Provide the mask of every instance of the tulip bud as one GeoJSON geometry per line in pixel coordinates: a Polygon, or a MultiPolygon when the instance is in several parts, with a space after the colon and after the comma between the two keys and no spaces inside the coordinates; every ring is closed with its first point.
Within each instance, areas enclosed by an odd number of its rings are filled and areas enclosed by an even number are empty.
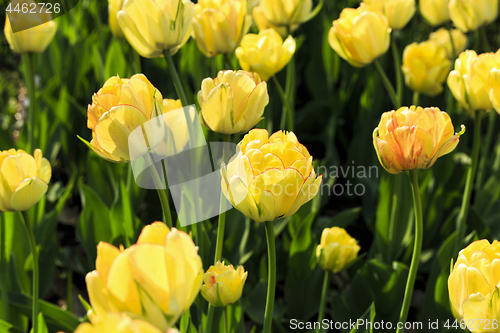
{"type": "Polygon", "coordinates": [[[258,32],[260,34],[248,34],[243,37],[240,47],[237,48],[235,53],[243,70],[256,72],[264,82],[266,81],[282,69],[291,59],[295,51],[296,44],[294,39],[290,35],[284,42],[275,30],[269,29],[258,32]]]}
{"type": "MultiPolygon", "coordinates": [[[[13,10],[7,14],[4,30],[5,35],[9,45],[12,50],[17,53],[24,53],[31,52],[40,53],[44,52],[47,47],[50,43],[55,35],[57,29],[57,25],[52,19],[51,14],[44,11],[34,0],[26,0],[22,3],[27,5],[34,13],[29,13],[17,12],[13,10]]],[[[13,9],[15,2],[11,2],[13,9]]],[[[19,7],[19,2],[16,3],[19,7]]]]}
{"type": "Polygon", "coordinates": [[[109,16],[108,20],[111,31],[115,37],[119,39],[123,39],[124,35],[118,23],[117,18],[118,11],[121,9],[125,0],[108,0],[108,8],[109,16]]]}
{"type": "Polygon", "coordinates": [[[190,38],[191,25],[195,12],[194,4],[188,0],[165,0],[160,2],[153,0],[126,0],[117,15],[119,25],[128,41],[140,55],[146,58],[162,57],[165,50],[169,50],[172,55],[176,53],[186,42],[190,38]]]}
{"type": "Polygon", "coordinates": [[[47,159],[42,157],[42,151],[36,148],[33,156],[22,150],[12,149],[0,152],[0,211],[8,212],[13,211],[26,211],[38,202],[48,190],[48,186],[51,176],[51,166],[47,159]]]}
{"type": "Polygon", "coordinates": [[[437,26],[441,25],[450,20],[449,12],[448,8],[449,0],[419,0],[419,5],[420,11],[422,15],[429,24],[433,26],[437,26]]]}
{"type": "Polygon", "coordinates": [[[448,286],[451,308],[454,315],[459,322],[462,321],[467,323],[467,328],[473,332],[496,332],[498,329],[492,329],[491,324],[497,321],[500,310],[500,291],[498,285],[500,281],[500,276],[498,273],[500,269],[500,243],[496,240],[490,244],[488,240],[483,239],[472,243],[464,249],[460,251],[458,257],[448,278],[448,286]]]}
{"type": "Polygon", "coordinates": [[[297,28],[309,15],[312,9],[312,0],[261,0],[260,5],[264,15],[271,24],[280,27],[288,27],[289,33],[293,33],[293,28],[297,28]]]}
{"type": "Polygon", "coordinates": [[[247,0],[225,0],[215,2],[211,0],[201,0],[195,5],[196,11],[193,21],[193,35],[200,51],[208,57],[212,57],[224,53],[230,53],[234,51],[238,45],[241,39],[248,31],[252,23],[251,16],[247,14],[247,0]]]}
{"type": "Polygon", "coordinates": [[[312,165],[312,157],[304,146],[299,143],[294,133],[290,132],[278,131],[269,137],[266,129],[252,129],[238,145],[237,152],[222,169],[222,191],[225,196],[237,210],[257,222],[273,221],[277,218],[285,218],[291,216],[303,205],[316,196],[320,188],[322,176],[317,177],[312,165]]]}
{"type": "Polygon", "coordinates": [[[316,254],[318,263],[323,270],[327,270],[336,273],[342,270],[348,264],[356,258],[360,248],[355,239],[350,236],[343,228],[335,227],[327,228],[322,231],[321,241],[316,250],[316,254]]]}
{"type": "Polygon", "coordinates": [[[405,79],[406,85],[413,90],[431,96],[435,96],[441,93],[443,89],[442,84],[446,80],[450,67],[450,62],[446,55],[446,50],[442,47],[428,41],[420,43],[412,43],[405,48],[403,55],[403,62],[402,69],[405,79]]]}
{"type": "Polygon", "coordinates": [[[246,133],[261,120],[265,107],[269,102],[266,82],[261,80],[257,73],[241,71],[220,71],[215,79],[208,78],[203,80],[201,89],[198,94],[198,100],[201,108],[200,115],[200,119],[203,125],[212,131],[225,134],[246,133]]]}
{"type": "Polygon", "coordinates": [[[411,19],[416,11],[416,7],[415,0],[364,0],[361,6],[367,6],[367,9],[378,11],[378,12],[386,17],[388,21],[389,27],[395,30],[400,30],[404,28],[411,19]]]}
{"type": "Polygon", "coordinates": [[[456,29],[451,29],[451,34],[453,42],[453,45],[451,44],[450,39],[450,31],[444,28],[441,28],[436,31],[429,34],[429,41],[430,41],[440,46],[445,48],[447,55],[448,59],[455,59],[466,47],[468,40],[466,35],[460,31],[456,29]]]}
{"type": "Polygon", "coordinates": [[[330,45],[339,55],[353,66],[358,67],[362,67],[371,63],[377,58],[385,53],[389,47],[391,30],[385,17],[376,11],[367,10],[365,5],[356,9],[346,8],[341,12],[339,19],[334,21],[332,27],[329,32],[328,40],[330,45]]]}
{"type": "Polygon", "coordinates": [[[441,112],[438,107],[425,108],[412,106],[408,107],[402,107],[397,110],[383,113],[379,125],[373,132],[373,143],[381,165],[390,173],[395,174],[409,170],[430,168],[440,156],[446,155],[455,149],[459,141],[459,136],[465,132],[465,128],[462,124],[462,132],[454,134],[454,129],[450,117],[446,112],[441,112]]]}
{"type": "MultiPolygon", "coordinates": [[[[274,25],[270,22],[268,20],[264,14],[264,12],[262,8],[262,6],[257,6],[253,9],[252,14],[253,20],[255,23],[259,31],[270,29],[272,29],[279,33],[282,38],[286,38],[288,36],[288,32],[286,27],[281,27],[274,25]]],[[[294,25],[291,27],[291,31],[297,30],[298,26],[299,25],[294,25]]]]}
{"type": "Polygon", "coordinates": [[[244,271],[244,267],[241,265],[235,270],[232,264],[227,266],[223,263],[219,261],[214,265],[212,265],[204,275],[203,278],[204,283],[201,288],[201,294],[210,304],[216,307],[225,307],[238,301],[241,297],[242,292],[248,273],[244,271]]]}
{"type": "Polygon", "coordinates": [[[450,0],[449,5],[449,14],[452,21],[457,28],[464,32],[472,31],[495,20],[498,14],[498,0],[450,0]]]}

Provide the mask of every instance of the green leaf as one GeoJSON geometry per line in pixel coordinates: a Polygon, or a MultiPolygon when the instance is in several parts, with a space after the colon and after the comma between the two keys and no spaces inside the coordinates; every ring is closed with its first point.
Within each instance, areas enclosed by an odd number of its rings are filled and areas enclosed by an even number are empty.
{"type": "MultiPolygon", "coordinates": [[[[37,330],[38,333],[49,333],[47,326],[44,319],[43,313],[39,313],[38,317],[37,330]]],[[[31,333],[35,332],[34,331],[34,327],[33,326],[30,332],[31,333]]]]}
{"type": "Polygon", "coordinates": [[[109,47],[107,52],[106,57],[104,68],[105,77],[107,78],[118,75],[121,77],[126,77],[127,71],[127,62],[124,56],[124,52],[122,48],[121,42],[117,39],[112,39],[111,45],[109,47]]]}
{"type": "Polygon", "coordinates": [[[372,333],[373,331],[373,324],[375,320],[376,311],[375,310],[375,305],[373,302],[368,309],[365,312],[356,322],[360,324],[361,325],[356,325],[356,327],[352,329],[351,329],[350,333],[372,333]],[[360,323],[362,319],[363,323],[360,323]],[[367,323],[371,323],[371,325],[369,324],[367,323]]]}

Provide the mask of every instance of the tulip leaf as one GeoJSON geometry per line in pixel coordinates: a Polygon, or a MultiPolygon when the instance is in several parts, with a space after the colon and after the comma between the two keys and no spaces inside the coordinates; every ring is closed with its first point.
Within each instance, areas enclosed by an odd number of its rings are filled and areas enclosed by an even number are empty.
{"type": "Polygon", "coordinates": [[[113,39],[107,51],[104,67],[105,77],[108,78],[117,75],[121,77],[126,77],[127,73],[127,67],[126,60],[124,56],[124,51],[122,48],[122,43],[117,39],[113,39]]]}
{"type": "Polygon", "coordinates": [[[374,331],[373,328],[373,324],[375,321],[376,312],[375,309],[375,303],[372,303],[362,316],[355,322],[358,324],[355,328],[351,329],[349,333],[371,333],[374,331]]]}
{"type": "MultiPolygon", "coordinates": [[[[49,333],[43,314],[44,313],[39,313],[38,317],[37,328],[37,332],[40,333],[49,333]]],[[[31,333],[35,332],[33,326],[30,332],[31,333]]]]}

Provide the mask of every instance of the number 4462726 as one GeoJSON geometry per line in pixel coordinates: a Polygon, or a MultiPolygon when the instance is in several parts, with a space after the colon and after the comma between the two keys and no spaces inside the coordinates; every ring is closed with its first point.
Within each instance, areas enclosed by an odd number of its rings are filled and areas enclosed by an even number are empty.
{"type": "Polygon", "coordinates": [[[44,13],[60,13],[61,7],[59,3],[51,4],[53,3],[39,3],[37,4],[33,3],[27,4],[29,3],[18,4],[13,8],[10,2],[6,10],[7,13],[12,13],[12,12],[29,14],[44,13]]]}

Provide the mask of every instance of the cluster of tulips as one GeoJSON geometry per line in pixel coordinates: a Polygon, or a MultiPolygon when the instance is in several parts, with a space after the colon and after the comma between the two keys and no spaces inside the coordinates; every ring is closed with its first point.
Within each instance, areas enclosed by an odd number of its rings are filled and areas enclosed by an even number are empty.
{"type": "MultiPolygon", "coordinates": [[[[292,59],[296,46],[292,33],[321,9],[322,1],[315,9],[311,0],[262,0],[252,8],[247,0],[200,0],[196,5],[188,0],[109,0],[109,25],[115,37],[125,39],[144,58],[164,57],[179,99],[164,99],[162,93],[141,73],[128,78],[110,77],[93,97],[87,112],[92,141],[82,140],[99,156],[111,162],[131,163],[129,136],[154,118],[160,116],[176,135],[174,142],[177,151],[189,142],[189,118],[181,125],[169,123],[169,112],[190,106],[172,57],[191,36],[206,57],[225,55],[228,69],[202,81],[197,97],[200,123],[209,130],[226,136],[245,134],[231,160],[221,168],[223,194],[237,210],[252,220],[265,223],[269,255],[268,286],[263,332],[271,332],[276,278],[276,256],[273,220],[291,216],[318,194],[323,179],[314,172],[312,157],[293,132],[293,109],[275,77],[292,59]],[[291,131],[278,131],[271,135],[265,129],[253,129],[262,118],[269,99],[267,83],[270,79],[277,85],[284,106],[282,125],[291,131]],[[232,54],[237,57],[241,70],[233,70],[232,54]],[[253,22],[259,34],[248,33],[253,22]]],[[[366,0],[357,8],[346,8],[333,23],[328,39],[332,48],[351,65],[361,67],[375,63],[396,111],[385,112],[373,134],[373,144],[382,167],[392,174],[409,171],[415,207],[415,243],[400,319],[406,321],[419,261],[423,235],[423,217],[416,169],[429,169],[438,158],[453,151],[466,127],[457,133],[448,114],[435,107],[418,107],[419,93],[434,96],[442,93],[445,80],[457,101],[476,122],[473,156],[457,224],[458,230],[456,252],[461,248],[477,163],[481,118],[493,108],[500,112],[500,52],[479,54],[467,48],[466,33],[489,24],[497,17],[498,0],[419,0],[420,12],[430,25],[439,26],[451,20],[457,29],[441,28],[430,35],[428,41],[408,45],[396,63],[397,79],[414,91],[413,106],[402,107],[402,85],[394,88],[377,59],[392,45],[395,54],[399,55],[393,32],[405,28],[417,9],[415,0],[366,0]],[[450,72],[450,66],[455,59],[455,69],[450,72]]],[[[168,193],[159,193],[165,220],[145,227],[134,245],[124,249],[102,242],[97,245],[96,269],[85,276],[91,307],[88,313],[89,322],[80,324],[76,332],[171,332],[178,320],[190,307],[199,293],[210,303],[204,331],[211,331],[214,307],[226,308],[240,299],[248,273],[240,266],[236,268],[222,261],[225,215],[219,215],[217,244],[213,266],[205,273],[197,248],[190,235],[173,227],[170,214],[168,193]]],[[[498,317],[500,245],[481,239],[461,251],[449,277],[450,300],[456,319],[492,319],[498,317]]],[[[0,153],[0,211],[21,211],[28,231],[34,263],[37,250],[27,212],[47,192],[51,174],[50,164],[37,148],[32,155],[22,150],[9,149],[0,153]]],[[[29,54],[43,52],[56,32],[56,24],[47,18],[10,13],[5,25],[5,34],[13,52],[29,54]],[[11,27],[29,18],[36,21],[31,28],[14,33],[11,27]]],[[[360,248],[343,228],[325,228],[317,249],[317,262],[326,273],[338,273],[356,258],[360,248]]],[[[33,267],[33,328],[37,332],[38,305],[37,265],[33,267]]],[[[318,321],[323,319],[326,299],[324,290],[318,321]]],[[[150,141],[144,154],[155,148],[155,142],[150,141]]],[[[29,85],[32,106],[34,102],[33,83],[29,85]]],[[[34,149],[34,142],[29,140],[28,149],[34,149]]],[[[484,332],[479,325],[475,331],[484,332]]]]}

